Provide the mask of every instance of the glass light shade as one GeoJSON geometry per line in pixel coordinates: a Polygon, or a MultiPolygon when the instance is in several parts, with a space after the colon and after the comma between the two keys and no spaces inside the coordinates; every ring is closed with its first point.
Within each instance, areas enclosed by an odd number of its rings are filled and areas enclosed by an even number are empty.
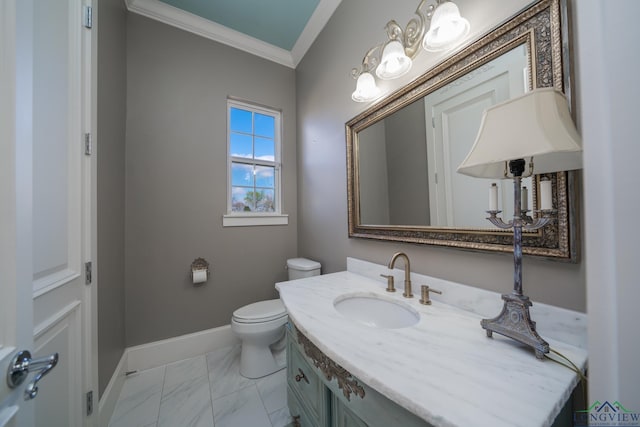
{"type": "Polygon", "coordinates": [[[484,113],[476,140],[468,155],[456,171],[460,173],[476,177],[501,179],[510,177],[505,176],[506,163],[511,160],[524,159],[528,163],[531,158],[534,165],[533,174],[539,174],[578,169],[582,167],[582,153],[581,139],[575,127],[564,95],[553,88],[540,88],[521,96],[490,107],[484,113]]]}
{"type": "Polygon", "coordinates": [[[383,80],[393,79],[401,76],[407,73],[410,69],[412,65],[412,60],[405,54],[404,47],[400,41],[396,40],[390,40],[385,46],[383,50],[381,61],[376,70],[376,75],[383,80]]]}
{"type": "Polygon", "coordinates": [[[439,51],[444,50],[462,39],[470,32],[470,24],[465,18],[461,17],[457,5],[452,2],[448,1],[439,5],[435,10],[431,19],[431,25],[423,40],[423,48],[428,51],[439,51]]]}
{"type": "Polygon", "coordinates": [[[352,99],[357,102],[366,102],[371,101],[379,97],[381,93],[380,89],[376,86],[374,77],[368,72],[363,72],[357,79],[356,89],[352,95],[352,99]]]}

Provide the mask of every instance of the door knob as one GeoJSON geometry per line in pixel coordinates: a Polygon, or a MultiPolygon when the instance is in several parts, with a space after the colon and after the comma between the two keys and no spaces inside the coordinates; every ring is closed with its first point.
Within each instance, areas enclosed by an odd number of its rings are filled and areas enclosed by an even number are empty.
{"type": "Polygon", "coordinates": [[[17,353],[12,360],[8,368],[7,377],[7,383],[10,388],[15,388],[24,382],[30,372],[36,373],[35,378],[26,386],[24,400],[30,400],[36,397],[38,392],[38,382],[52,369],[57,365],[58,359],[58,353],[53,353],[52,355],[33,359],[29,351],[24,350],[17,353]]]}

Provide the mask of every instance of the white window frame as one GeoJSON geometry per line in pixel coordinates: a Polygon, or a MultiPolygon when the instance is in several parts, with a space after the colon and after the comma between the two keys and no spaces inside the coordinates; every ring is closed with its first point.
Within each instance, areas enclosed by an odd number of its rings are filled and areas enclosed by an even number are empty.
{"type": "MultiPolygon", "coordinates": [[[[227,227],[242,226],[275,225],[288,225],[288,215],[282,213],[282,188],[281,171],[282,165],[281,161],[282,141],[282,114],[280,110],[228,97],[227,102],[227,179],[227,213],[223,217],[223,226],[227,227]],[[275,117],[275,158],[273,162],[266,162],[266,164],[275,165],[274,187],[275,203],[274,212],[269,213],[265,212],[232,212],[232,178],[231,171],[234,160],[244,163],[248,163],[246,158],[238,158],[232,157],[230,144],[231,126],[231,108],[237,108],[275,117]]],[[[262,164],[263,162],[253,160],[252,164],[262,164]]]]}

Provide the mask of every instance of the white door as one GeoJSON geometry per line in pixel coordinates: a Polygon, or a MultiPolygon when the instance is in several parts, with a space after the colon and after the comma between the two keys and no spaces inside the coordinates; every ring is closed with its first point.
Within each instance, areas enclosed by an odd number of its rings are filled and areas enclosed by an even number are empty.
{"type": "Polygon", "coordinates": [[[96,392],[97,344],[95,313],[95,282],[86,286],[85,266],[95,252],[95,225],[94,156],[85,155],[84,136],[90,134],[94,121],[94,61],[91,30],[84,26],[83,13],[90,0],[1,0],[2,108],[1,182],[0,297],[0,375],[4,379],[10,358],[21,349],[30,351],[34,359],[58,353],[58,364],[38,382],[38,395],[32,400],[25,399],[25,388],[36,376],[32,371],[24,383],[10,389],[5,380],[0,381],[0,426],[93,426],[93,416],[87,414],[86,405],[87,393],[96,392]]]}
{"type": "MultiPolygon", "coordinates": [[[[467,76],[437,90],[425,97],[426,123],[431,123],[427,130],[428,170],[431,214],[431,224],[440,226],[491,227],[484,213],[488,208],[488,197],[491,180],[484,180],[457,174],[456,169],[466,157],[474,142],[479,128],[484,110],[491,106],[524,93],[527,79],[525,75],[527,53],[524,46],[520,46],[471,72],[467,76]]],[[[512,187],[508,181],[506,187],[503,182],[497,181],[501,195],[500,200],[504,218],[512,218],[513,202],[512,187]]]]}
{"type": "Polygon", "coordinates": [[[33,340],[31,290],[31,226],[29,217],[30,194],[25,191],[15,191],[20,187],[28,187],[30,178],[30,148],[22,142],[29,138],[29,125],[18,125],[18,119],[29,121],[25,111],[29,111],[28,90],[24,85],[26,75],[16,74],[17,60],[21,66],[30,60],[22,56],[17,58],[17,51],[22,49],[26,42],[24,22],[18,22],[17,14],[24,15],[26,3],[22,3],[18,0],[0,0],[0,189],[0,426],[8,425],[22,427],[33,426],[33,406],[23,401],[22,390],[14,391],[8,387],[5,377],[10,360],[19,349],[31,349],[33,340]],[[20,5],[22,10],[16,10],[20,5]]]}

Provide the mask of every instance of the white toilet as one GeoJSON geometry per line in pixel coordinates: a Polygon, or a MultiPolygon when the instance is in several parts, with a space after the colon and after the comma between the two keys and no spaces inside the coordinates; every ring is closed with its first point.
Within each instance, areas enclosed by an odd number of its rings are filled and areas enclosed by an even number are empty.
{"type": "MultiPolygon", "coordinates": [[[[280,299],[274,299],[265,301],[256,302],[240,308],[233,312],[231,323],[231,329],[241,341],[242,345],[241,353],[240,370],[241,375],[248,378],[261,378],[285,367],[284,362],[278,362],[274,356],[271,346],[282,339],[285,332],[284,326],[288,320],[286,309],[280,299]]],[[[288,278],[292,280],[319,275],[321,268],[320,263],[304,258],[294,258],[287,260],[288,278]]]]}

